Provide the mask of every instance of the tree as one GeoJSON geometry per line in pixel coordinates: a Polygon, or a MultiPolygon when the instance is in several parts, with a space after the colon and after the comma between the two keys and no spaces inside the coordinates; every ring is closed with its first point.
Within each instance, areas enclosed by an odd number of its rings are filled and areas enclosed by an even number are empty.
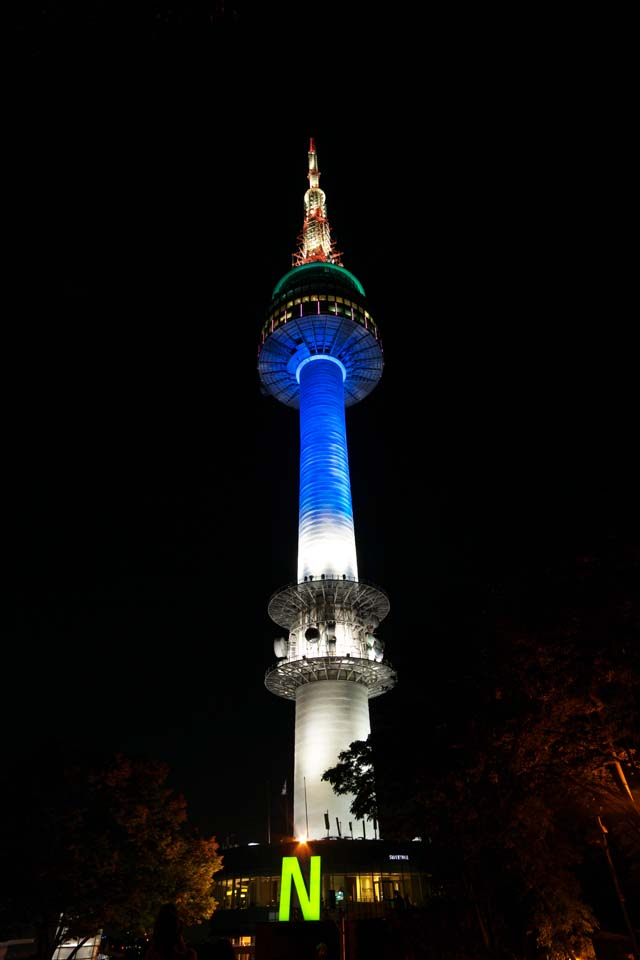
{"type": "Polygon", "coordinates": [[[212,894],[213,875],[221,866],[216,839],[202,837],[189,826],[185,799],[168,786],[169,768],[161,762],[139,759],[135,761],[120,755],[99,765],[67,760],[54,752],[45,752],[6,772],[2,786],[6,812],[0,828],[0,838],[10,867],[0,874],[1,921],[31,927],[37,931],[38,957],[48,960],[62,939],[93,936],[99,930],[127,931],[139,935],[150,929],[160,904],[171,901],[178,903],[187,923],[196,923],[209,918],[217,906],[212,894]]]}
{"type": "MultiPolygon", "coordinates": [[[[637,557],[609,542],[607,550],[543,569],[517,590],[500,592],[490,616],[475,623],[475,643],[465,651],[465,662],[443,695],[436,689],[426,692],[419,722],[398,717],[403,728],[420,730],[424,746],[420,752],[417,736],[403,753],[398,728],[378,731],[368,739],[366,752],[358,741],[325,776],[338,792],[355,794],[359,810],[378,809],[386,832],[401,835],[408,796],[419,810],[421,825],[408,827],[429,840],[435,878],[440,881],[444,900],[457,902],[467,923],[475,922],[479,956],[541,957],[558,960],[593,956],[592,937],[605,922],[625,932],[608,875],[598,817],[607,823],[609,843],[615,843],[622,883],[629,903],[639,903],[640,816],[630,783],[640,783],[640,655],[637,589],[639,566],[637,557]],[[394,782],[394,790],[374,790],[372,769],[379,785],[394,782]]],[[[636,906],[629,923],[640,922],[636,906]]]]}
{"type": "Polygon", "coordinates": [[[337,795],[355,795],[349,809],[356,819],[377,820],[377,803],[372,753],[371,735],[364,741],[353,741],[348,749],[339,753],[337,765],[324,773],[321,779],[330,783],[337,795]]]}

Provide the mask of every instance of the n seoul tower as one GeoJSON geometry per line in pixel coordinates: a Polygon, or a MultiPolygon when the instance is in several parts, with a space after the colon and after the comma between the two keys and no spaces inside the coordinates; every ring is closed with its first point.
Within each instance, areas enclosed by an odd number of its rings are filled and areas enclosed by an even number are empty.
{"type": "Polygon", "coordinates": [[[390,609],[386,593],[359,578],[347,446],[345,408],[362,400],[374,389],[383,372],[383,352],[377,328],[367,308],[364,289],[356,277],[344,268],[332,238],[313,138],[308,151],[308,188],[304,197],[304,224],[291,270],[283,276],[274,289],[258,352],[258,372],[264,391],[290,407],[299,408],[300,464],[297,582],[280,589],[269,599],[268,616],[286,633],[273,642],[277,663],[266,672],[265,685],[274,694],[295,701],[295,741],[293,823],[295,837],[316,840],[329,836],[366,837],[366,825],[349,812],[353,796],[337,796],[321,775],[338,762],[338,754],[356,740],[365,740],[370,732],[369,701],[394,687],[397,673],[384,659],[383,646],[375,631],[390,609]]]}

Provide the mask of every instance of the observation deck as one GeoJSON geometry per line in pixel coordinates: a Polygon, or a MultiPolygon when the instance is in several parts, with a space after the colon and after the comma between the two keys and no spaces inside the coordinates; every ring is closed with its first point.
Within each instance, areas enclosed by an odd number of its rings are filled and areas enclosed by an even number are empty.
{"type": "Polygon", "coordinates": [[[344,578],[340,579],[321,578],[307,578],[301,583],[291,584],[274,593],[269,600],[268,614],[275,623],[289,630],[295,626],[302,614],[314,612],[316,619],[334,621],[356,621],[361,624],[378,623],[386,616],[390,608],[388,596],[380,588],[364,581],[344,578]]]}
{"type": "Polygon", "coordinates": [[[395,685],[397,677],[395,670],[388,661],[367,657],[367,639],[372,639],[371,632],[389,611],[389,600],[384,591],[370,583],[346,578],[336,579],[308,577],[302,582],[286,586],[272,595],[267,608],[270,618],[289,632],[290,639],[311,629],[316,638],[303,646],[307,653],[300,655],[302,640],[287,643],[287,653],[265,674],[265,684],[272,693],[288,699],[295,699],[297,687],[319,680],[349,680],[366,687],[368,699],[384,694],[395,685]]]}
{"type": "Polygon", "coordinates": [[[345,370],[344,399],[346,407],[357,403],[370,393],[381,378],[384,363],[382,345],[376,324],[367,309],[363,287],[353,274],[336,264],[314,262],[295,267],[283,277],[273,291],[272,300],[262,331],[258,357],[258,371],[264,392],[291,407],[299,408],[299,383],[296,375],[301,362],[314,355],[328,355],[338,360],[345,370]]]}
{"type": "Polygon", "coordinates": [[[321,680],[342,680],[351,681],[366,687],[369,700],[394,688],[397,677],[396,672],[388,661],[377,662],[362,658],[355,658],[348,655],[341,657],[332,657],[302,658],[278,663],[265,673],[265,685],[269,691],[283,698],[292,700],[296,700],[296,691],[300,686],[321,680]]]}

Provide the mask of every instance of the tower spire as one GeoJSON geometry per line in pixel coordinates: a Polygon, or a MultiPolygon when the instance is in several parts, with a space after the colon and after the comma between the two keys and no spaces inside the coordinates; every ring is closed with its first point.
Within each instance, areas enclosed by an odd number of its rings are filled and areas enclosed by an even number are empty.
{"type": "Polygon", "coordinates": [[[327,214],[325,193],[319,186],[320,173],[315,145],[315,139],[311,136],[308,153],[308,175],[309,185],[304,198],[305,213],[302,233],[299,238],[299,246],[292,259],[293,267],[315,262],[324,262],[341,265],[341,254],[336,249],[331,237],[331,231],[327,214]]]}

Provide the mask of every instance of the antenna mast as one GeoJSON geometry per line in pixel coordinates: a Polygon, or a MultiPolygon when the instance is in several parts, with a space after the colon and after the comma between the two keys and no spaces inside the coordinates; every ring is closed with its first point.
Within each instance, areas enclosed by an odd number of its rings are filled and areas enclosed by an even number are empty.
{"type": "Polygon", "coordinates": [[[331,237],[331,231],[327,213],[325,192],[319,187],[320,170],[319,172],[314,138],[310,137],[308,156],[308,174],[309,186],[304,198],[305,214],[302,233],[299,238],[299,246],[292,259],[292,263],[294,267],[314,262],[325,262],[342,266],[342,254],[337,251],[331,237]]]}

